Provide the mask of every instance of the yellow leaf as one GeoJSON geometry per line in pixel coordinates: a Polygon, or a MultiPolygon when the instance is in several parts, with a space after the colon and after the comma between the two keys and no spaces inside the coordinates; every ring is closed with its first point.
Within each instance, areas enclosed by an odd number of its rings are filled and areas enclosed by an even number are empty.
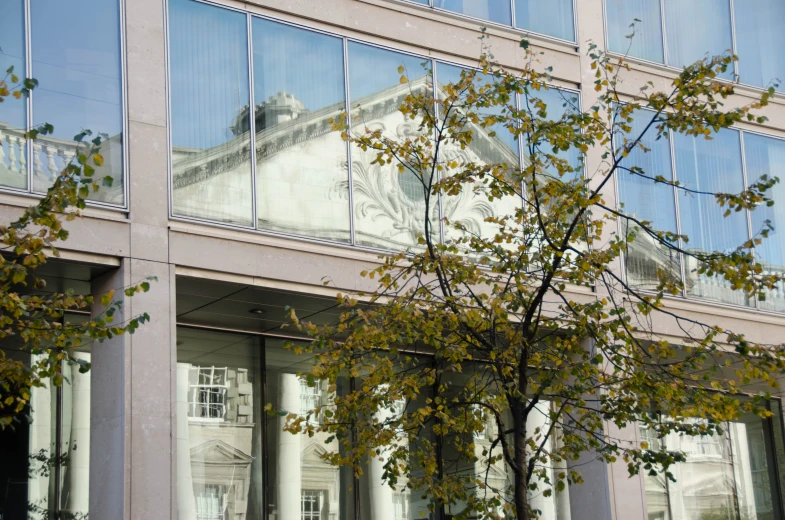
{"type": "Polygon", "coordinates": [[[96,154],[93,155],[93,160],[97,167],[98,166],[102,166],[104,162],[102,155],[96,153],[96,154]]]}

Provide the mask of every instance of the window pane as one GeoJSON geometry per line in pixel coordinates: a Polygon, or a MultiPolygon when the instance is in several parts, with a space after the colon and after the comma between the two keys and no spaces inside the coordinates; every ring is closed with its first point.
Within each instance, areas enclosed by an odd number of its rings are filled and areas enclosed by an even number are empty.
{"type": "Polygon", "coordinates": [[[616,52],[661,63],[664,59],[662,36],[661,9],[660,0],[606,0],[606,9],[609,50],[616,52]],[[633,33],[630,25],[637,19],[635,23],[635,33],[632,39],[625,37],[633,33]]]}
{"type": "MultiPolygon", "coordinates": [[[[729,0],[692,0],[688,2],[681,0],[664,0],[667,44],[668,50],[667,61],[669,65],[680,67],[689,65],[706,56],[710,57],[728,52],[732,47],[730,12],[729,0]]],[[[731,66],[723,77],[732,78],[734,73],[731,66]]]]}
{"type": "MultiPolygon", "coordinates": [[[[370,163],[376,158],[376,151],[364,151],[353,145],[351,150],[355,235],[356,243],[388,249],[404,249],[417,245],[417,235],[425,233],[426,197],[422,179],[408,170],[399,174],[395,163],[383,167],[370,163]]],[[[386,137],[401,141],[417,130],[418,122],[405,119],[398,109],[410,91],[430,91],[432,87],[428,60],[352,42],[348,43],[349,75],[352,118],[352,133],[362,135],[366,129],[382,129],[386,137]],[[401,84],[398,66],[403,66],[409,83],[401,84]]],[[[438,205],[436,197],[431,197],[431,222],[436,228],[433,233],[438,234],[438,205]]]]}
{"type": "Polygon", "coordinates": [[[261,228],[327,238],[349,241],[349,221],[347,147],[339,132],[331,131],[330,120],[345,110],[345,95],[343,65],[343,47],[340,39],[261,19],[253,19],[254,81],[257,160],[257,206],[258,224],[261,228]]]}
{"type": "Polygon", "coordinates": [[[227,223],[245,225],[252,225],[252,186],[250,156],[248,60],[246,15],[189,0],[169,0],[169,17],[173,181],[173,210],[176,215],[196,217],[227,223]]]}
{"type": "MultiPolygon", "coordinates": [[[[27,189],[26,146],[23,135],[26,127],[26,101],[9,98],[0,105],[0,185],[23,189],[27,189]]],[[[25,77],[24,57],[25,53],[23,0],[13,0],[3,5],[3,15],[0,19],[0,74],[6,75],[5,71],[11,67],[20,80],[25,77]]]]}
{"type": "MultiPolygon", "coordinates": [[[[303,434],[295,435],[282,430],[287,418],[278,416],[268,416],[268,451],[270,478],[270,513],[277,513],[274,517],[282,519],[323,520],[343,518],[342,503],[349,493],[341,488],[341,469],[328,463],[321,458],[322,453],[339,450],[339,442],[327,433],[317,433],[313,437],[303,434]]],[[[275,410],[304,415],[314,410],[309,407],[315,403],[328,404],[330,397],[325,386],[318,383],[316,387],[308,387],[297,374],[309,371],[313,365],[310,355],[298,355],[283,346],[284,341],[267,338],[265,343],[266,369],[266,400],[275,410]]]]}
{"type": "MultiPolygon", "coordinates": [[[[498,224],[485,222],[485,218],[509,216],[514,217],[521,204],[521,197],[509,196],[499,199],[489,200],[490,190],[488,186],[490,178],[470,184],[465,184],[460,194],[443,197],[442,217],[466,227],[466,231],[460,230],[451,225],[445,227],[445,237],[447,241],[469,235],[490,238],[496,235],[500,229],[498,224]]],[[[502,125],[498,124],[490,128],[483,128],[478,125],[472,125],[472,142],[466,149],[445,142],[442,146],[439,162],[443,164],[456,160],[459,171],[463,164],[506,164],[511,169],[517,169],[520,163],[518,143],[511,132],[502,125]],[[497,132],[492,137],[491,131],[497,132]]],[[[437,95],[442,97],[443,87],[449,84],[456,84],[461,81],[461,75],[465,68],[439,63],[436,68],[439,87],[437,95]]],[[[503,113],[500,106],[485,108],[472,107],[479,114],[496,115],[503,113]]],[[[478,72],[474,80],[477,87],[491,83],[493,77],[485,76],[478,72]]],[[[520,193],[520,187],[515,187],[516,191],[520,193]]],[[[449,168],[446,173],[451,174],[449,168]]]]}
{"type": "Polygon", "coordinates": [[[54,133],[37,140],[33,147],[33,190],[46,191],[55,177],[74,155],[75,147],[74,136],[84,129],[107,134],[109,139],[100,147],[106,163],[97,169],[95,177],[99,179],[110,175],[113,179],[112,187],[104,187],[90,197],[98,201],[123,204],[122,151],[122,112],[119,2],[104,0],[37,0],[30,3],[31,16],[32,74],[40,83],[33,93],[33,125],[48,123],[54,125],[54,133]]]}
{"type": "Polygon", "coordinates": [[[573,0],[553,0],[546,2],[538,0],[515,0],[515,8],[516,26],[522,29],[570,41],[575,41],[573,23],[574,19],[573,12],[573,0]]]}
{"type": "MultiPolygon", "coordinates": [[[[62,370],[64,381],[60,387],[55,387],[48,379],[43,387],[31,388],[30,408],[23,413],[30,413],[31,423],[20,417],[21,422],[0,432],[0,493],[3,518],[18,518],[41,519],[52,518],[58,510],[63,518],[87,518],[89,506],[90,404],[91,371],[81,375],[78,369],[66,364],[62,370]],[[55,479],[55,469],[58,460],[57,445],[60,449],[59,468],[61,480],[58,484],[55,479]],[[62,419],[59,442],[57,435],[58,410],[62,419]],[[55,503],[55,488],[59,485],[60,504],[55,503]]],[[[0,349],[7,358],[30,365],[39,361],[41,357],[6,339],[0,349]]],[[[74,353],[75,357],[90,362],[89,348],[74,353]]],[[[69,321],[81,321],[81,317],[68,317],[69,321]]]]}
{"type": "MultiPolygon", "coordinates": [[[[683,247],[688,251],[712,252],[717,251],[725,252],[735,249],[748,239],[747,220],[744,212],[734,212],[727,217],[723,217],[726,208],[721,208],[712,194],[720,192],[727,193],[740,193],[743,189],[743,180],[739,136],[735,130],[720,130],[711,140],[676,134],[674,140],[677,179],[688,189],[707,194],[696,193],[679,190],[679,209],[682,233],[690,239],[683,247]]],[[[725,280],[717,277],[698,276],[694,271],[697,265],[694,259],[685,256],[687,292],[693,295],[716,299],[729,303],[745,304],[745,296],[733,290],[725,280]]]]}
{"type": "MultiPolygon", "coordinates": [[[[751,214],[753,235],[757,235],[764,226],[764,221],[769,220],[775,230],[755,249],[764,265],[765,273],[782,274],[785,270],[785,185],[781,180],[769,193],[775,202],[773,207],[758,206],[751,214]]],[[[752,183],[758,180],[762,175],[775,176],[785,180],[785,141],[746,133],[744,137],[746,166],[748,182],[752,183]]],[[[772,310],[785,311],[785,284],[780,283],[778,288],[769,293],[766,300],[758,303],[759,307],[772,310]]]]}
{"type": "Polygon", "coordinates": [[[177,328],[176,426],[177,434],[176,454],[178,475],[177,504],[180,518],[195,518],[199,520],[228,520],[233,517],[260,520],[267,517],[262,514],[262,459],[261,348],[256,338],[243,335],[183,328],[177,328]]]}
{"type": "MultiPolygon", "coordinates": [[[[636,146],[621,163],[618,172],[619,201],[623,206],[622,211],[640,221],[649,221],[654,230],[677,233],[674,192],[672,187],[651,180],[660,176],[669,182],[673,180],[669,142],[665,139],[655,140],[655,130],[652,126],[641,140],[641,144],[647,148],[647,153],[636,146]],[[628,171],[640,167],[640,175],[628,171]]],[[[679,256],[667,247],[660,244],[633,222],[621,219],[621,232],[625,235],[634,230],[637,234],[632,243],[629,243],[625,259],[629,285],[655,290],[659,282],[657,270],[667,270],[676,280],[681,278],[679,256]]],[[[656,113],[648,111],[640,111],[634,115],[629,134],[621,133],[616,137],[623,139],[634,140],[640,135],[656,113]]]]}
{"type": "MultiPolygon", "coordinates": [[[[667,449],[685,452],[686,460],[670,467],[675,481],[668,480],[661,474],[645,477],[648,519],[717,520],[767,520],[780,517],[772,494],[777,492],[776,474],[771,466],[776,463],[771,436],[772,426],[781,430],[781,426],[752,414],[743,414],[738,421],[722,425],[723,434],[692,437],[671,432],[663,439],[658,439],[648,430],[641,430],[641,439],[648,441],[652,449],[660,449],[663,442],[667,449]]],[[[772,407],[779,407],[779,402],[772,402],[772,407]]],[[[781,417],[775,413],[774,421],[781,417]]]]}
{"type": "Polygon", "coordinates": [[[434,0],[433,5],[441,8],[482,19],[502,24],[511,25],[512,21],[509,0],[434,0]]]}
{"type": "Polygon", "coordinates": [[[782,22],[785,18],[785,0],[734,0],[737,53],[739,57],[738,65],[740,82],[765,87],[773,80],[777,80],[781,87],[785,87],[785,34],[782,30],[782,22]]]}

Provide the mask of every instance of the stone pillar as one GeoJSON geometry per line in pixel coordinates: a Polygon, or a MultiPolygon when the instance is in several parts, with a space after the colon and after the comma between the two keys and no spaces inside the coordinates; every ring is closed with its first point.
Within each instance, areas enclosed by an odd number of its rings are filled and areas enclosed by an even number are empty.
{"type": "Polygon", "coordinates": [[[124,335],[93,345],[91,443],[90,466],[90,517],[97,519],[167,519],[173,517],[173,459],[175,455],[174,417],[175,321],[174,286],[174,266],[145,260],[123,259],[119,268],[93,281],[92,293],[99,294],[111,289],[117,290],[152,276],[157,277],[148,292],[125,299],[121,315],[114,318],[120,323],[146,312],[152,320],[143,325],[132,335],[124,335]]]}
{"type": "Polygon", "coordinates": [[[196,514],[191,466],[190,449],[190,438],[188,424],[188,401],[189,375],[191,364],[187,363],[177,363],[176,418],[177,441],[176,448],[177,487],[176,485],[178,516],[178,520],[195,520],[196,514]]]}
{"type": "MultiPolygon", "coordinates": [[[[129,511],[128,450],[130,438],[126,430],[127,421],[129,376],[128,351],[128,336],[117,336],[100,343],[94,343],[91,350],[92,367],[90,372],[92,393],[90,421],[91,425],[90,462],[90,486],[89,509],[91,518],[99,519],[108,518],[127,519],[129,511]]],[[[120,267],[92,281],[91,292],[96,295],[126,286],[130,280],[130,270],[127,262],[122,262],[120,267]]],[[[123,322],[127,309],[114,315],[117,322],[123,322]]],[[[92,312],[97,313],[103,309],[96,304],[92,312]]]]}
{"type": "MultiPolygon", "coordinates": [[[[277,451],[277,503],[278,511],[277,520],[299,520],[301,516],[301,481],[300,436],[283,431],[286,417],[280,417],[279,424],[277,451]]],[[[301,411],[300,390],[300,381],[296,374],[286,373],[280,373],[278,384],[280,409],[298,415],[301,411]]]]}

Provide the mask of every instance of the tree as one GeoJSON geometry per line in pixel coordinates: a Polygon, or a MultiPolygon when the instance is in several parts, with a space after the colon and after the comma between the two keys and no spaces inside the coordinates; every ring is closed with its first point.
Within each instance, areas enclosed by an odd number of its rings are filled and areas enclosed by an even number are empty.
{"type": "MultiPolygon", "coordinates": [[[[100,342],[115,336],[133,332],[150,318],[147,313],[131,317],[120,323],[115,323],[115,316],[122,308],[122,300],[115,298],[114,290],[101,295],[79,294],[72,291],[45,293],[46,281],[36,274],[36,270],[46,263],[49,256],[59,257],[58,242],[66,241],[69,235],[62,223],[80,217],[90,192],[112,183],[111,176],[100,180],[93,178],[97,167],[103,164],[100,148],[105,135],[93,135],[88,129],[74,137],[78,144],[74,158],[58,175],[44,197],[28,208],[14,221],[0,226],[0,240],[3,244],[0,260],[0,340],[15,341],[15,346],[34,355],[30,366],[9,358],[0,349],[0,430],[28,419],[31,389],[45,387],[48,381],[57,387],[63,384],[62,364],[71,364],[83,374],[90,370],[90,363],[74,355],[75,349],[96,340],[100,342]],[[103,310],[84,323],[74,323],[66,319],[66,312],[76,310],[89,310],[100,304],[103,310]]],[[[10,67],[0,82],[0,103],[23,98],[38,84],[34,78],[20,79],[10,67]]],[[[150,279],[120,289],[127,297],[150,290],[150,279]]],[[[26,133],[26,140],[31,141],[54,131],[51,125],[45,124],[26,133]]]]}
{"type": "MultiPolygon", "coordinates": [[[[539,515],[529,496],[548,495],[583,481],[573,462],[586,455],[610,462],[623,458],[631,474],[664,472],[685,458],[683,453],[643,442],[634,446],[608,434],[607,423],[623,428],[638,424],[660,439],[672,431],[697,437],[722,433],[723,424],[748,411],[768,418],[768,390],[742,400],[741,385],[753,381],[772,389],[785,368],[785,345],[760,345],[715,323],[704,323],[674,309],[666,299],[684,289],[680,275],[665,267],[657,268],[654,286],[642,291],[624,276],[619,265],[632,245],[643,242],[695,263],[697,275],[717,276],[748,297],[763,299],[783,276],[764,273],[754,248],[770,233],[771,223],[732,251],[701,251],[684,247],[690,237],[661,229],[604,200],[616,177],[627,175],[686,192],[691,189],[627,160],[673,132],[707,139],[740,121],[764,122],[766,117],[755,114],[775,93],[772,87],[748,104],[737,100],[732,83],[718,79],[737,58],[728,54],[698,61],[680,72],[668,92],[644,84],[633,98],[619,93],[627,63],[589,45],[597,101],[585,111],[565,100],[549,108],[544,99],[552,78],[524,39],[527,62],[520,74],[502,69],[485,49],[477,71],[465,71],[457,83],[439,86],[435,101],[427,89],[412,89],[399,109],[418,130],[403,139],[363,125],[361,118],[335,120],[335,125],[355,148],[375,153],[374,163],[418,179],[426,204],[417,248],[380,257],[380,265],[361,274],[379,284],[374,292],[337,295],[343,311],[338,322],[318,325],[290,315],[291,325],[311,335],[315,366],[306,376],[310,383],[327,379],[334,395],[330,403],[301,415],[289,414],[286,429],[295,434],[326,433],[340,441],[340,450],[323,455],[332,464],[350,466],[361,476],[372,458],[383,463],[385,483],[426,497],[436,518],[443,518],[445,505],[460,517],[531,519],[539,515]],[[494,206],[513,199],[515,210],[485,218],[483,234],[459,221],[444,221],[446,242],[439,241],[439,223],[432,214],[436,203],[467,193],[494,206]],[[524,144],[524,166],[474,160],[453,151],[469,150],[482,131],[489,136],[507,131],[524,144]],[[603,158],[596,170],[584,172],[587,153],[603,158]],[[498,467],[511,476],[507,483],[493,479],[498,467]],[[666,334],[664,324],[681,331],[678,342],[666,334]],[[569,289],[583,287],[583,298],[569,289]]],[[[773,204],[766,192],[779,180],[765,175],[740,193],[707,193],[728,214],[773,204]]]]}

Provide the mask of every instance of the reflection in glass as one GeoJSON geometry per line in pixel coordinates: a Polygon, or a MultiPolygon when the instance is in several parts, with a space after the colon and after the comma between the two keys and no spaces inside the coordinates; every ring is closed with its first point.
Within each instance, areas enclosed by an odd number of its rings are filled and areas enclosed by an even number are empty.
{"type": "Polygon", "coordinates": [[[573,24],[574,20],[573,11],[573,0],[553,0],[546,2],[538,0],[515,0],[515,23],[518,28],[570,41],[575,41],[573,24]]]}
{"type": "MultiPolygon", "coordinates": [[[[764,266],[764,274],[782,274],[785,270],[785,184],[779,182],[767,193],[776,203],[771,207],[761,206],[751,212],[753,235],[758,235],[767,219],[775,229],[756,248],[756,252],[764,266]]],[[[785,180],[785,141],[753,134],[744,133],[744,146],[748,183],[755,183],[762,175],[775,176],[785,180]]],[[[785,311],[785,285],[781,281],[775,289],[769,292],[765,301],[759,301],[757,306],[770,310],[785,311]]]]}
{"type": "MultiPolygon", "coordinates": [[[[396,164],[385,165],[371,164],[378,153],[372,150],[363,151],[357,146],[351,147],[355,234],[356,243],[388,249],[399,250],[416,246],[417,236],[425,233],[426,193],[422,178],[407,170],[402,174],[398,173],[396,164]]],[[[352,128],[353,134],[360,136],[367,130],[381,129],[386,137],[400,141],[414,135],[419,123],[404,117],[398,109],[410,92],[431,92],[431,76],[422,59],[354,42],[348,42],[348,51],[352,128]],[[398,69],[404,67],[408,83],[401,85],[398,69]]],[[[431,197],[431,223],[437,228],[433,231],[438,235],[438,205],[436,197],[431,197]]],[[[427,185],[429,172],[423,177],[427,185]]]]}
{"type": "Polygon", "coordinates": [[[785,18],[785,0],[735,0],[733,4],[736,42],[736,53],[739,57],[738,65],[741,82],[766,88],[774,79],[781,87],[785,87],[785,39],[785,34],[782,30],[781,23],[785,18]]]}
{"type": "MultiPolygon", "coordinates": [[[[664,0],[664,4],[667,46],[667,64],[679,67],[689,65],[700,59],[730,52],[732,48],[730,3],[726,0],[692,0],[687,2],[682,0],[664,0]]],[[[722,77],[733,78],[733,68],[730,67],[722,77]]]]}
{"type": "MultiPolygon", "coordinates": [[[[5,518],[24,518],[32,520],[48,520],[58,513],[64,518],[87,518],[89,506],[90,406],[91,373],[80,374],[78,368],[66,364],[62,367],[63,383],[59,388],[47,381],[45,387],[31,388],[30,411],[32,422],[23,421],[14,427],[0,431],[0,510],[5,518]],[[59,414],[62,419],[58,440],[57,418],[59,414]]],[[[30,354],[5,339],[2,350],[6,357],[29,365],[38,361],[39,356],[30,354]]],[[[75,357],[90,362],[90,353],[88,348],[75,352],[75,357]]]]}
{"type": "Polygon", "coordinates": [[[620,53],[661,63],[664,62],[660,0],[606,0],[606,11],[609,49],[614,52],[620,53]],[[629,27],[636,19],[634,38],[626,38],[634,31],[629,27]]]}
{"type": "MultiPolygon", "coordinates": [[[[492,489],[499,490],[503,503],[513,501],[514,474],[503,460],[490,461],[490,457],[499,457],[501,453],[497,440],[499,435],[498,426],[494,417],[484,413],[484,428],[471,434],[452,432],[444,437],[442,450],[443,462],[443,471],[447,474],[465,475],[488,482],[489,490],[477,490],[478,498],[491,498],[492,489]],[[456,449],[459,440],[461,445],[474,444],[475,461],[469,460],[456,449]]],[[[530,483],[528,500],[531,507],[540,511],[539,520],[570,520],[569,491],[555,492],[556,472],[566,471],[566,463],[558,462],[546,468],[549,482],[535,476],[530,483]]],[[[475,402],[479,399],[474,389],[481,388],[483,393],[488,385],[480,365],[474,365],[459,372],[442,372],[441,380],[445,386],[446,402],[475,402]]],[[[526,430],[529,437],[539,444],[543,439],[534,431],[548,432],[551,424],[549,415],[551,408],[550,401],[540,400],[527,417],[526,430]]],[[[549,453],[558,446],[558,428],[554,430],[544,443],[549,453]]],[[[459,515],[466,507],[466,502],[458,501],[448,507],[448,515],[459,515]]],[[[508,408],[501,411],[504,425],[511,425],[513,420],[508,408]]],[[[456,415],[461,413],[460,409],[452,410],[456,415]]],[[[503,518],[504,512],[500,510],[496,512],[503,518]]],[[[511,444],[513,438],[508,434],[507,439],[511,444]]],[[[538,471],[543,465],[536,464],[538,471]]]]}
{"type": "MultiPolygon", "coordinates": [[[[558,121],[566,115],[580,111],[578,96],[573,92],[555,88],[550,88],[519,95],[520,109],[532,112],[533,116],[540,117],[537,115],[536,100],[544,102],[546,110],[545,121],[558,121]]],[[[571,148],[567,150],[557,150],[554,154],[553,147],[543,140],[538,146],[539,154],[547,154],[566,161],[576,171],[565,172],[561,179],[565,182],[571,181],[582,175],[581,164],[581,155],[579,149],[571,148]]],[[[523,144],[524,152],[524,164],[530,164],[529,158],[531,143],[524,140],[523,144]]],[[[558,169],[552,166],[548,166],[546,171],[554,177],[558,176],[558,169]]]]}
{"type": "Polygon", "coordinates": [[[257,215],[259,227],[263,228],[345,241],[349,241],[347,148],[339,133],[331,130],[330,120],[345,110],[342,41],[337,38],[261,19],[254,18],[253,25],[254,87],[256,132],[257,215]]]}
{"type": "Polygon", "coordinates": [[[508,25],[512,25],[510,6],[509,0],[434,0],[433,5],[441,8],[482,19],[502,24],[508,25]]]}
{"type": "Polygon", "coordinates": [[[122,104],[119,0],[34,0],[30,5],[32,56],[32,75],[40,82],[33,94],[33,127],[47,122],[54,126],[54,133],[33,143],[33,190],[46,191],[62,168],[74,157],[76,145],[72,138],[85,129],[109,135],[101,148],[105,165],[96,169],[96,179],[111,176],[113,180],[111,187],[103,187],[90,197],[95,200],[119,204],[123,203],[122,148],[122,104]]]}
{"type": "MultiPolygon", "coordinates": [[[[623,206],[622,211],[640,221],[648,221],[654,229],[660,231],[677,232],[674,190],[671,186],[654,182],[654,178],[661,177],[668,181],[673,180],[669,142],[665,139],[654,140],[655,133],[652,127],[641,140],[641,144],[647,148],[649,152],[645,152],[638,147],[634,148],[620,164],[618,175],[619,201],[623,206]],[[641,175],[628,171],[637,167],[642,170],[641,175]]],[[[620,223],[622,227],[621,232],[626,236],[632,231],[637,232],[633,242],[629,243],[625,258],[628,282],[632,286],[654,290],[659,283],[658,270],[664,270],[677,280],[681,278],[679,256],[670,249],[658,243],[633,222],[622,219],[620,223]]],[[[654,112],[639,111],[634,117],[629,134],[619,134],[620,139],[636,140],[654,116],[654,112]]]]}
{"type": "MultiPolygon", "coordinates": [[[[748,238],[747,220],[744,212],[734,212],[726,217],[722,217],[726,209],[718,205],[713,193],[739,193],[744,189],[740,144],[738,132],[726,129],[715,133],[712,140],[679,134],[674,135],[674,146],[677,177],[681,184],[693,192],[679,190],[679,209],[681,224],[681,232],[690,239],[683,247],[688,251],[711,252],[715,251],[728,252],[743,244],[748,238]]],[[[697,265],[695,260],[686,255],[685,260],[687,293],[692,295],[715,299],[728,303],[746,304],[744,295],[731,289],[730,284],[720,277],[698,276],[695,270],[697,265]]]]}
{"type": "MultiPolygon", "coordinates": [[[[375,520],[391,519],[396,520],[416,520],[433,518],[433,514],[429,510],[429,506],[433,506],[425,491],[418,487],[414,489],[407,486],[414,485],[407,476],[401,476],[394,488],[383,480],[385,459],[389,459],[389,452],[382,452],[379,457],[369,457],[367,465],[359,480],[359,502],[360,512],[356,520],[368,519],[375,520]]],[[[433,398],[432,388],[427,387],[422,389],[413,400],[396,402],[391,408],[377,410],[377,420],[381,422],[403,414],[414,414],[420,409],[426,407],[429,400],[433,398]]],[[[402,434],[396,442],[395,448],[405,449],[408,453],[430,453],[435,443],[435,438],[429,426],[414,435],[402,434]]],[[[407,368],[420,372],[424,371],[433,366],[432,358],[412,356],[411,361],[404,364],[407,368]]],[[[411,459],[412,468],[410,474],[412,478],[424,477],[423,468],[411,459]]]]}
{"type": "MultiPolygon", "coordinates": [[[[451,225],[445,227],[445,238],[448,242],[467,235],[491,238],[499,232],[499,224],[484,222],[487,217],[514,217],[521,203],[520,197],[510,196],[499,199],[490,200],[489,178],[471,184],[464,184],[461,194],[443,197],[442,217],[454,224],[459,224],[465,227],[466,231],[460,230],[451,225]]],[[[441,148],[439,160],[442,164],[457,161],[459,170],[462,164],[507,164],[511,170],[518,168],[520,163],[518,143],[513,134],[501,124],[489,128],[485,128],[471,124],[472,140],[470,145],[462,150],[459,146],[444,143],[441,148]],[[496,135],[489,135],[492,130],[496,135]]],[[[437,94],[441,99],[444,86],[458,83],[465,68],[439,63],[436,72],[438,84],[437,94]]],[[[501,115],[502,107],[496,106],[482,109],[472,108],[484,115],[501,115]]],[[[479,78],[475,77],[475,83],[478,87],[489,83],[492,79],[478,73],[479,78]]]]}
{"type": "MultiPolygon", "coordinates": [[[[311,437],[281,431],[286,419],[280,416],[268,417],[268,469],[270,476],[269,517],[284,520],[311,519],[315,520],[340,519],[345,515],[347,492],[341,488],[341,469],[321,459],[321,454],[338,450],[338,440],[326,433],[318,433],[311,437]]],[[[277,410],[298,414],[305,414],[314,410],[316,406],[329,404],[330,397],[326,384],[318,383],[312,387],[296,374],[309,371],[313,364],[307,355],[298,355],[283,347],[283,341],[267,338],[265,347],[266,365],[266,400],[277,410]]]]}
{"type": "Polygon", "coordinates": [[[176,427],[177,435],[177,503],[179,518],[183,520],[244,518],[250,520],[260,520],[267,517],[262,514],[262,462],[261,349],[256,338],[243,335],[182,328],[177,329],[176,427]]]}
{"type": "Polygon", "coordinates": [[[170,0],[169,5],[169,20],[173,180],[173,211],[176,215],[196,217],[226,223],[252,225],[252,186],[250,157],[249,104],[247,21],[243,14],[189,0],[170,0]]]}
{"type": "MultiPolygon", "coordinates": [[[[24,99],[18,101],[10,97],[0,104],[0,185],[9,187],[27,189],[27,161],[24,134],[26,126],[26,104],[24,99]]],[[[24,0],[13,0],[4,3],[0,23],[0,75],[5,76],[8,69],[13,66],[13,73],[21,79],[25,77],[24,0]]]]}
{"type": "Polygon", "coordinates": [[[781,442],[781,435],[774,432],[780,425],[772,425],[771,420],[764,420],[752,414],[745,414],[737,421],[723,425],[723,434],[693,437],[672,433],[659,440],[650,430],[641,430],[642,440],[648,441],[652,449],[664,448],[684,452],[687,460],[671,467],[676,482],[667,479],[661,474],[645,477],[648,518],[666,520],[772,520],[778,517],[772,493],[777,493],[777,484],[769,464],[775,464],[771,440],[772,435],[781,442]]]}

